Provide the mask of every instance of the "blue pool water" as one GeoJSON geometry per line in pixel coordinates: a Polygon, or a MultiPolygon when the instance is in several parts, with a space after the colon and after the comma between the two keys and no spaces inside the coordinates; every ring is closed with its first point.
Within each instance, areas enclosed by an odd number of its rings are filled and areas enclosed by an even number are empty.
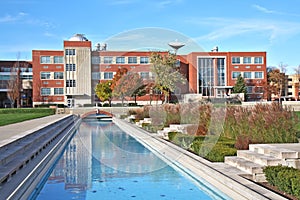
{"type": "Polygon", "coordinates": [[[71,142],[67,146],[64,152],[43,184],[39,193],[36,198],[41,200],[54,199],[80,199],[84,200],[95,199],[178,199],[228,199],[211,190],[206,186],[194,180],[186,175],[175,170],[139,143],[133,138],[126,134],[111,122],[102,122],[90,119],[82,122],[71,142]]]}

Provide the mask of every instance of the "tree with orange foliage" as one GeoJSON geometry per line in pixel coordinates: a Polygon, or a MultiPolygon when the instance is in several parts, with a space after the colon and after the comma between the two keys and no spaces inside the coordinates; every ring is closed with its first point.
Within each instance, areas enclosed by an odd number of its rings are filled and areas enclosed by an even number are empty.
{"type": "Polygon", "coordinates": [[[113,78],[111,84],[111,89],[114,90],[115,86],[116,88],[117,83],[121,78],[123,75],[127,74],[128,70],[127,68],[119,68],[113,78]]]}

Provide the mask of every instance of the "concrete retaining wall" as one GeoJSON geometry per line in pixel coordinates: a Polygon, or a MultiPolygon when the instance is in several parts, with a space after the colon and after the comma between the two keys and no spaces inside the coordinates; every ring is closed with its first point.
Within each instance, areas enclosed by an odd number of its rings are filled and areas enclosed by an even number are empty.
{"type": "Polygon", "coordinates": [[[71,137],[75,127],[79,124],[81,118],[71,115],[69,115],[62,119],[33,132],[30,134],[11,143],[0,148],[0,199],[27,199],[37,187],[39,183],[49,169],[49,168],[55,161],[64,148],[65,145],[71,137]]]}

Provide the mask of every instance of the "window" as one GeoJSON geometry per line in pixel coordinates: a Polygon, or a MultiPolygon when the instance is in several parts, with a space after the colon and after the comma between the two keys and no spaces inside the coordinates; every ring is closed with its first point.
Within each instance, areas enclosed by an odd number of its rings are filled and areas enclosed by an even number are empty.
{"type": "Polygon", "coordinates": [[[41,79],[50,79],[50,75],[51,76],[50,72],[41,72],[41,79]]]}
{"type": "Polygon", "coordinates": [[[92,59],[92,64],[100,64],[100,57],[96,56],[93,56],[92,59]]]}
{"type": "Polygon", "coordinates": [[[241,75],[241,72],[232,72],[232,79],[234,79],[238,78],[239,75],[241,75]]]}
{"type": "Polygon", "coordinates": [[[254,59],[254,63],[257,64],[262,64],[263,62],[263,57],[255,57],[254,59]]]}
{"type": "Polygon", "coordinates": [[[41,56],[40,59],[40,63],[51,63],[50,56],[41,56]]]}
{"type": "Polygon", "coordinates": [[[261,66],[257,66],[257,68],[261,68],[261,66]]]}
{"type": "Polygon", "coordinates": [[[234,66],[235,69],[236,67],[236,69],[240,67],[238,66],[234,66]]]}
{"type": "Polygon", "coordinates": [[[244,72],[244,78],[251,79],[252,77],[251,73],[252,74],[253,73],[249,72],[244,72]]]}
{"type": "Polygon", "coordinates": [[[50,67],[47,66],[43,66],[43,69],[48,69],[50,67]]]}
{"type": "Polygon", "coordinates": [[[63,67],[61,66],[56,66],[56,69],[61,69],[63,67]]]}
{"type": "Polygon", "coordinates": [[[263,72],[255,72],[255,78],[262,79],[263,77],[263,72]]]}
{"type": "Polygon", "coordinates": [[[140,72],[140,77],[143,79],[149,79],[149,72],[140,72]]]}
{"type": "Polygon", "coordinates": [[[45,85],[50,83],[47,81],[43,81],[44,86],[45,85]]]}
{"type": "Polygon", "coordinates": [[[147,57],[140,57],[140,64],[148,64],[149,62],[149,58],[147,57]]]}
{"type": "Polygon", "coordinates": [[[63,79],[63,72],[54,72],[54,79],[63,79]]]}
{"type": "Polygon", "coordinates": [[[92,72],[92,80],[100,80],[100,72],[92,72]]]}
{"type": "Polygon", "coordinates": [[[104,57],[104,62],[105,64],[109,64],[112,63],[113,57],[104,57]]]}
{"type": "Polygon", "coordinates": [[[44,96],[52,94],[51,93],[51,88],[41,88],[41,95],[44,96]]]}
{"type": "Polygon", "coordinates": [[[61,85],[62,83],[59,81],[56,82],[57,85],[61,85]]]}
{"type": "Polygon", "coordinates": [[[251,86],[247,86],[246,89],[247,87],[247,93],[249,94],[253,93],[253,88],[255,87],[251,86]]]}
{"type": "Polygon", "coordinates": [[[64,92],[63,88],[54,88],[54,95],[60,95],[64,94],[64,92]]]}
{"type": "Polygon", "coordinates": [[[117,57],[116,59],[116,63],[119,64],[124,64],[125,62],[125,57],[117,57]]]}
{"type": "Polygon", "coordinates": [[[65,49],[65,55],[75,55],[76,53],[75,49],[65,49]]]}
{"type": "Polygon", "coordinates": [[[61,56],[54,56],[54,63],[63,63],[63,57],[61,56]]]}
{"type": "Polygon", "coordinates": [[[128,63],[131,64],[136,64],[137,62],[137,57],[128,57],[128,63]]]}
{"type": "Polygon", "coordinates": [[[66,64],[66,71],[76,71],[76,64],[66,64]]]}
{"type": "Polygon", "coordinates": [[[251,62],[251,57],[244,57],[243,59],[243,63],[246,64],[250,64],[251,62]]]}
{"type": "Polygon", "coordinates": [[[66,87],[76,87],[76,80],[66,80],[66,87]]]}
{"type": "Polygon", "coordinates": [[[113,72],[104,72],[104,79],[108,80],[106,79],[112,79],[113,77],[113,72]]]}
{"type": "Polygon", "coordinates": [[[232,57],[232,64],[240,64],[240,57],[232,57]]]}
{"type": "Polygon", "coordinates": [[[250,66],[245,66],[246,69],[250,69],[250,66]]]}

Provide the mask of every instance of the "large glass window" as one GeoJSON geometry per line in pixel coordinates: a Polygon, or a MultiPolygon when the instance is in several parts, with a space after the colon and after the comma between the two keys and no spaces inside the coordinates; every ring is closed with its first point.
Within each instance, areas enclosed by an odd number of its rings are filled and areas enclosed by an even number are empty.
{"type": "Polygon", "coordinates": [[[76,64],[66,64],[66,71],[76,71],[76,64]]]}
{"type": "Polygon", "coordinates": [[[254,59],[254,63],[257,64],[263,64],[263,57],[255,57],[254,59]]]}
{"type": "Polygon", "coordinates": [[[149,57],[140,57],[140,64],[148,64],[149,62],[149,57]]]}
{"type": "Polygon", "coordinates": [[[66,87],[76,87],[76,80],[66,80],[66,87]]]}
{"type": "Polygon", "coordinates": [[[237,77],[241,75],[241,72],[232,72],[232,79],[234,79],[239,78],[237,77]]]}
{"type": "Polygon", "coordinates": [[[51,61],[50,56],[41,56],[40,59],[40,63],[51,63],[51,61]]]}
{"type": "Polygon", "coordinates": [[[243,64],[250,64],[251,62],[251,57],[243,57],[243,64]]]}
{"type": "Polygon", "coordinates": [[[51,93],[51,88],[41,88],[41,95],[44,96],[52,94],[51,93]]]}
{"type": "Polygon", "coordinates": [[[125,62],[125,57],[116,57],[116,63],[119,64],[124,64],[125,62]]]}
{"type": "Polygon", "coordinates": [[[244,74],[244,78],[249,79],[253,78],[252,77],[252,73],[250,72],[244,72],[243,76],[244,74]]]}
{"type": "Polygon", "coordinates": [[[128,63],[131,64],[136,64],[137,62],[137,57],[128,57],[128,63]]]}
{"type": "Polygon", "coordinates": [[[255,72],[255,78],[260,79],[264,78],[263,77],[263,72],[255,72]]]}
{"type": "Polygon", "coordinates": [[[65,55],[76,55],[76,50],[74,49],[65,49],[65,55]]]}
{"type": "Polygon", "coordinates": [[[63,95],[64,93],[64,92],[63,88],[54,88],[54,95],[63,95]]]}
{"type": "Polygon", "coordinates": [[[63,72],[54,72],[54,79],[63,79],[63,72]]]}
{"type": "Polygon", "coordinates": [[[108,80],[113,79],[113,72],[104,72],[104,79],[108,80]]]}
{"type": "Polygon", "coordinates": [[[113,60],[113,57],[104,57],[104,63],[107,64],[111,64],[113,60]]]}
{"type": "Polygon", "coordinates": [[[232,64],[240,64],[240,57],[232,57],[232,64]]]}
{"type": "Polygon", "coordinates": [[[215,82],[214,71],[214,60],[211,58],[199,58],[198,61],[198,75],[199,81],[198,79],[199,89],[199,93],[200,93],[204,96],[213,96],[214,94],[214,86],[215,82]]]}
{"type": "Polygon", "coordinates": [[[220,86],[225,86],[225,59],[223,58],[218,58],[217,61],[217,71],[218,75],[217,79],[218,81],[217,85],[220,86]]]}
{"type": "Polygon", "coordinates": [[[51,73],[49,72],[41,72],[40,76],[41,74],[41,77],[39,78],[44,79],[50,79],[51,75],[51,73]]]}
{"type": "Polygon", "coordinates": [[[61,56],[54,56],[54,63],[63,63],[64,61],[63,62],[63,57],[61,56]]]}

